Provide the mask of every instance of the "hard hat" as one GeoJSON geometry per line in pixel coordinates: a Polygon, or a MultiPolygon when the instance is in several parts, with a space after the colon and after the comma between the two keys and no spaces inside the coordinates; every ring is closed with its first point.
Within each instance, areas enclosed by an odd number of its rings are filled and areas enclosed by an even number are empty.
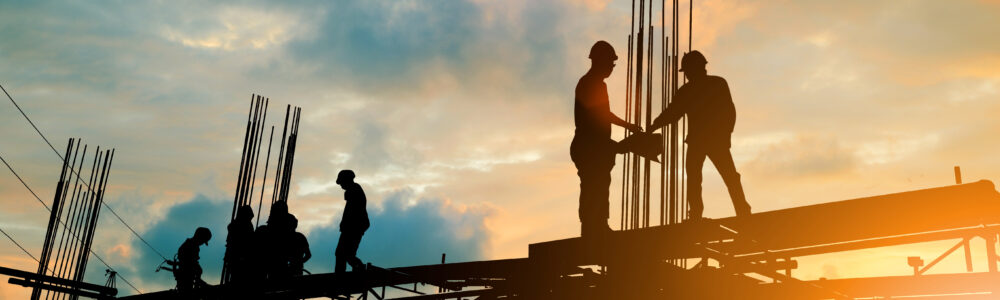
{"type": "Polygon", "coordinates": [[[335,183],[340,184],[350,182],[355,178],[355,173],[351,170],[343,170],[338,173],[338,176],[335,183]]]}
{"type": "Polygon", "coordinates": [[[253,210],[251,206],[247,205],[243,205],[238,208],[237,215],[237,219],[244,218],[248,219],[252,219],[254,216],[253,210]]]}
{"type": "Polygon", "coordinates": [[[617,55],[616,55],[612,46],[607,42],[602,40],[595,43],[592,47],[589,56],[590,59],[595,60],[606,60],[613,61],[618,59],[617,55]]]}
{"type": "Polygon", "coordinates": [[[199,237],[204,239],[204,244],[207,245],[208,241],[211,239],[212,235],[209,229],[204,227],[198,227],[195,232],[194,238],[199,238],[199,237]]]}
{"type": "Polygon", "coordinates": [[[677,70],[682,72],[686,69],[691,67],[698,68],[702,68],[707,62],[707,61],[703,54],[696,50],[694,50],[684,55],[682,59],[681,65],[681,69],[677,70]]]}

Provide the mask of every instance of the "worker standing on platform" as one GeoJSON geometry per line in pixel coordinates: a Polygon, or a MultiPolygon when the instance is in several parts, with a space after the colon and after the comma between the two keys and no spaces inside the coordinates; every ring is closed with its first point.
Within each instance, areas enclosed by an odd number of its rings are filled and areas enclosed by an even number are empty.
{"type": "Polygon", "coordinates": [[[346,264],[350,264],[353,271],[359,271],[364,270],[364,264],[356,255],[360,242],[365,231],[369,228],[370,224],[366,209],[366,197],[364,192],[360,185],[354,182],[355,174],[352,170],[343,170],[339,172],[336,182],[345,190],[344,197],[346,203],[340,226],[341,233],[335,253],[335,272],[340,273],[346,271],[346,264]]]}
{"type": "Polygon", "coordinates": [[[590,50],[591,66],[587,73],[581,77],[575,90],[574,116],[576,129],[570,149],[571,158],[577,168],[580,181],[579,215],[581,223],[581,235],[587,237],[612,231],[607,224],[609,213],[609,191],[611,179],[611,171],[615,163],[615,154],[626,152],[617,142],[611,139],[611,125],[614,124],[625,128],[633,132],[641,132],[642,128],[637,125],[626,122],[611,112],[607,88],[604,80],[610,76],[618,58],[610,44],[604,41],[597,41],[590,50]]]}
{"type": "Polygon", "coordinates": [[[177,252],[177,262],[176,271],[174,271],[174,276],[177,283],[177,289],[182,291],[191,289],[195,287],[204,285],[204,281],[201,279],[202,271],[199,262],[200,245],[206,245],[212,236],[210,230],[204,227],[197,228],[193,237],[185,240],[179,248],[177,252]]]}
{"type": "Polygon", "coordinates": [[[683,56],[681,70],[689,81],[678,89],[672,102],[663,113],[654,120],[649,129],[651,132],[678,121],[685,113],[689,119],[689,131],[685,141],[689,146],[686,159],[686,165],[689,213],[689,218],[693,220],[701,220],[703,211],[702,192],[702,169],[706,157],[711,159],[726,185],[735,209],[737,216],[751,215],[751,208],[747,201],[741,184],[740,175],[737,171],[730,150],[732,133],[735,125],[736,111],[727,82],[722,77],[707,75],[706,66],[708,60],[698,51],[692,51],[683,56]]]}
{"type": "Polygon", "coordinates": [[[254,233],[254,229],[252,221],[254,214],[252,208],[248,205],[242,205],[237,210],[236,218],[227,226],[228,231],[224,261],[230,275],[230,282],[238,282],[244,280],[248,277],[247,273],[251,263],[250,251],[252,246],[252,240],[254,233]]]}
{"type": "Polygon", "coordinates": [[[304,263],[312,257],[307,239],[301,232],[296,231],[298,223],[297,218],[293,215],[289,214],[290,231],[288,242],[287,240],[288,264],[289,264],[288,271],[291,276],[302,276],[304,269],[304,263]]]}

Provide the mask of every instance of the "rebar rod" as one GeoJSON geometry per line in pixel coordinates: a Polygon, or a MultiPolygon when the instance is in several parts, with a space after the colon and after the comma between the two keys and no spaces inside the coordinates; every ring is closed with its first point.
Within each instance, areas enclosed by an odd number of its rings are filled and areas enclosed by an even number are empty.
{"type": "MultiPolygon", "coordinates": [[[[265,185],[267,176],[267,172],[269,165],[269,161],[273,138],[274,130],[274,126],[271,126],[271,128],[268,146],[268,150],[266,156],[264,174],[262,181],[261,191],[260,196],[256,218],[255,227],[259,226],[260,215],[262,214],[262,207],[263,197],[265,189],[265,185]]],[[[272,189],[272,195],[274,192],[272,189]]]]}

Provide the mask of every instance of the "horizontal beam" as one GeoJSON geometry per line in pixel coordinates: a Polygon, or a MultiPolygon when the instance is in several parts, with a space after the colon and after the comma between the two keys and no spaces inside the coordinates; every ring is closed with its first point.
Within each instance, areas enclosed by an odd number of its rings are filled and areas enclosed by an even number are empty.
{"type": "Polygon", "coordinates": [[[778,250],[746,254],[735,257],[734,261],[744,262],[755,261],[762,261],[775,258],[797,257],[820,254],[891,246],[963,238],[976,236],[980,236],[984,234],[997,234],[1000,230],[1000,225],[989,225],[976,227],[897,236],[823,245],[783,250],[778,250]]]}
{"type": "Polygon", "coordinates": [[[407,297],[397,298],[391,298],[394,300],[433,300],[457,298],[466,297],[473,297],[478,296],[491,291],[488,289],[481,289],[479,290],[472,290],[455,292],[423,295],[407,297]]]}
{"type": "MultiPolygon", "coordinates": [[[[856,297],[882,297],[948,295],[987,293],[994,293],[998,290],[997,284],[1000,280],[1000,274],[980,272],[982,273],[968,273],[880,277],[823,280],[807,281],[809,283],[825,287],[830,290],[835,290],[856,297]]],[[[819,299],[827,296],[820,292],[784,283],[763,284],[759,290],[761,299],[784,299],[788,298],[805,299],[819,299]]],[[[993,294],[989,299],[995,299],[997,295],[993,294]]]]}
{"type": "Polygon", "coordinates": [[[0,274],[7,275],[13,277],[19,277],[29,281],[39,282],[67,286],[80,289],[93,291],[103,295],[114,296],[117,294],[117,289],[99,285],[50,276],[45,275],[41,275],[31,272],[20,270],[3,267],[0,267],[0,274]]]}
{"type": "Polygon", "coordinates": [[[88,291],[71,288],[69,287],[53,285],[44,283],[31,281],[18,278],[9,278],[8,283],[31,288],[36,288],[69,294],[72,295],[82,296],[97,299],[113,299],[114,297],[109,295],[105,295],[88,291]]]}
{"type": "Polygon", "coordinates": [[[816,246],[863,241],[867,242],[802,251],[841,251],[909,242],[942,235],[928,235],[916,237],[899,237],[907,235],[968,228],[978,226],[1000,224],[1000,196],[992,182],[985,181],[820,204],[758,213],[748,216],[678,224],[615,232],[601,239],[572,238],[529,245],[529,256],[534,263],[557,263],[574,265],[607,264],[630,259],[661,260],[705,257],[708,250],[728,256],[743,256],[768,252],[789,251],[816,246]],[[879,242],[865,240],[895,238],[879,242]]]}
{"type": "Polygon", "coordinates": [[[746,218],[730,218],[718,220],[721,224],[738,232],[741,239],[717,248],[721,251],[734,254],[794,248],[928,232],[971,227],[986,224],[1000,224],[1000,195],[992,182],[983,180],[978,182],[834,202],[758,213],[746,218]]]}

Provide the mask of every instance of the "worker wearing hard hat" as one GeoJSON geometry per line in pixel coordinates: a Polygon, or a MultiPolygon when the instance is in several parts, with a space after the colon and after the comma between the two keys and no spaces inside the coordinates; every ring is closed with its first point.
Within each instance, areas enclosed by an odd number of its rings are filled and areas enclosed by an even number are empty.
{"type": "Polygon", "coordinates": [[[701,219],[704,207],[702,201],[702,169],[706,157],[711,159],[727,187],[737,215],[744,216],[751,214],[751,209],[746,200],[739,174],[736,169],[730,150],[732,133],[735,125],[736,111],[727,82],[720,76],[707,75],[706,66],[708,60],[698,51],[692,51],[683,56],[680,71],[684,72],[688,82],[679,88],[673,101],[661,115],[656,118],[648,129],[652,132],[669,124],[675,123],[684,115],[688,116],[688,134],[685,141],[688,145],[686,164],[689,218],[695,220],[701,219]]]}
{"type": "Polygon", "coordinates": [[[177,285],[177,290],[189,290],[195,287],[206,285],[201,278],[202,270],[199,263],[199,254],[201,245],[206,245],[212,236],[210,230],[204,227],[198,227],[195,232],[194,236],[185,240],[179,248],[177,252],[176,269],[174,275],[177,285]]]}
{"type": "Polygon", "coordinates": [[[617,125],[633,132],[641,132],[642,128],[637,125],[628,123],[611,112],[607,88],[604,80],[610,76],[618,58],[610,44],[604,41],[598,41],[592,47],[590,52],[591,66],[588,72],[580,78],[575,90],[575,103],[574,112],[576,129],[570,150],[571,157],[577,168],[580,181],[579,215],[582,227],[581,234],[585,237],[598,235],[611,231],[607,223],[609,206],[609,191],[611,179],[610,173],[615,163],[615,154],[625,152],[624,148],[611,139],[611,124],[617,125]]]}

